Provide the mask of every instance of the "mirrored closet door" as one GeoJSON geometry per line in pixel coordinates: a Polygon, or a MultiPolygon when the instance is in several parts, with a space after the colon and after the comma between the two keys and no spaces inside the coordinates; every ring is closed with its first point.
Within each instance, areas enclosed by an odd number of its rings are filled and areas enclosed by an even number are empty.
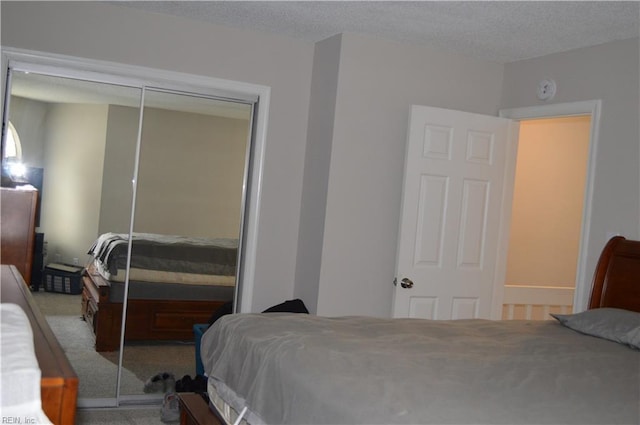
{"type": "Polygon", "coordinates": [[[172,384],[187,375],[194,379],[198,373],[194,329],[205,329],[209,318],[221,308],[232,312],[241,284],[243,230],[255,99],[242,100],[216,97],[209,88],[179,91],[111,75],[37,66],[32,69],[21,63],[16,68],[10,67],[4,119],[14,127],[15,140],[3,137],[3,185],[34,185],[38,191],[41,205],[36,229],[42,242],[41,276],[34,275],[31,282],[34,296],[79,377],[78,407],[118,406],[123,404],[158,403],[172,384]],[[46,286],[60,273],[78,277],[70,287],[46,286]],[[172,376],[168,382],[153,380],[156,375],[172,376]]]}
{"type": "MultiPolygon", "coordinates": [[[[113,341],[108,351],[97,351],[95,335],[98,330],[111,326],[116,334],[120,333],[118,316],[123,310],[97,315],[102,284],[110,277],[110,268],[97,268],[89,249],[97,255],[108,246],[97,244],[99,235],[108,232],[127,234],[130,226],[135,155],[138,137],[141,89],[106,83],[11,70],[10,79],[10,97],[6,104],[8,118],[15,130],[14,137],[3,144],[3,185],[22,187],[32,185],[38,190],[39,210],[36,219],[36,247],[30,283],[34,297],[79,377],[79,400],[98,400],[89,404],[112,404],[117,392],[119,349],[119,338],[113,341]],[[82,273],[86,266],[91,285],[85,285],[82,273]],[[65,276],[70,284],[63,284],[65,276]]],[[[125,237],[121,242],[123,250],[127,252],[128,241],[125,237]]],[[[121,384],[126,385],[129,377],[125,376],[121,384]]]]}
{"type": "MultiPolygon", "coordinates": [[[[190,385],[197,375],[193,325],[206,325],[213,314],[220,308],[231,310],[236,287],[244,192],[247,168],[249,135],[252,109],[251,105],[190,94],[147,88],[144,94],[143,115],[133,231],[131,263],[129,271],[127,310],[123,368],[147,377],[144,392],[161,395],[177,383],[190,385]]],[[[120,388],[123,394],[139,394],[143,389],[130,393],[130,389],[120,388]]]]}

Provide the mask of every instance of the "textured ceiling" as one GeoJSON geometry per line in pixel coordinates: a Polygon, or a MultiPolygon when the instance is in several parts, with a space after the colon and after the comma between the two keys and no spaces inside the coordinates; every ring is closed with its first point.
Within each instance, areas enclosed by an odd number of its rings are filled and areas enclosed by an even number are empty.
{"type": "Polygon", "coordinates": [[[223,25],[279,34],[315,42],[343,32],[358,33],[406,42],[416,43],[460,53],[464,55],[504,63],[639,36],[640,1],[619,2],[609,1],[517,1],[505,2],[491,1],[418,1],[414,2],[396,1],[144,1],[140,2],[116,1],[111,3],[223,25]]]}

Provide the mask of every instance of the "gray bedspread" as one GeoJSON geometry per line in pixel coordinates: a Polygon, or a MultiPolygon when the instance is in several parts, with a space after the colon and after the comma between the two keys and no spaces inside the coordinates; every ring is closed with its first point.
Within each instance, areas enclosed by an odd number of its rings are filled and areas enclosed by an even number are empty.
{"type": "MultiPolygon", "coordinates": [[[[179,236],[151,234],[145,233],[134,233],[132,239],[131,268],[215,275],[234,275],[236,271],[238,240],[234,239],[224,239],[190,238],[179,236]]],[[[96,240],[88,252],[104,265],[105,269],[113,275],[117,275],[118,270],[126,270],[126,265],[128,245],[128,234],[105,233],[96,240]]]]}
{"type": "Polygon", "coordinates": [[[326,318],[292,314],[239,314],[223,316],[203,336],[201,346],[203,363],[210,382],[237,412],[248,405],[250,423],[289,424],[638,424],[640,420],[640,352],[627,346],[575,332],[555,322],[465,320],[453,321],[434,321],[418,319],[382,319],[359,317],[326,318]]]}

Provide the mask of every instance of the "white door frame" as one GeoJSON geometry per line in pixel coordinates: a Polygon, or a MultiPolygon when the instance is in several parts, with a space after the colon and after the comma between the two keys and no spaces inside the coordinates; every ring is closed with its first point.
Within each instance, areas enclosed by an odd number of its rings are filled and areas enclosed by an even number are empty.
{"type": "MultiPolygon", "coordinates": [[[[587,254],[590,237],[591,219],[596,157],[598,147],[601,104],[601,100],[585,101],[506,109],[499,110],[499,116],[519,121],[528,119],[545,118],[553,118],[565,116],[591,115],[591,123],[589,148],[581,230],[573,305],[574,312],[586,310],[590,295],[591,271],[586,269],[587,265],[587,254]]],[[[508,243],[506,237],[509,233],[510,220],[504,220],[501,225],[501,231],[503,247],[499,255],[500,261],[506,262],[508,243]]],[[[515,162],[515,155],[507,159],[515,162]]],[[[515,169],[515,163],[509,165],[515,169]]],[[[517,143],[517,138],[513,140],[517,143]]]]}

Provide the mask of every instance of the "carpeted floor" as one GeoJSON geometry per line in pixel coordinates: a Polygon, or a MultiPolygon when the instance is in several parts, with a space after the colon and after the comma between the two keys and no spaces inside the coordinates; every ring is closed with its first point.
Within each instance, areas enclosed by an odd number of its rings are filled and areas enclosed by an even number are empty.
{"type": "Polygon", "coordinates": [[[128,408],[106,409],[81,409],[76,412],[76,425],[120,425],[124,424],[137,425],[166,425],[161,420],[160,407],[154,407],[152,408],[147,407],[143,408],[128,408]]]}
{"type": "Polygon", "coordinates": [[[51,315],[81,315],[81,295],[72,295],[49,292],[42,290],[38,291],[32,293],[33,297],[40,310],[45,317],[51,315]]]}
{"type": "MultiPolygon", "coordinates": [[[[186,375],[195,376],[195,347],[193,343],[182,343],[177,342],[173,343],[139,344],[130,343],[124,346],[123,366],[133,372],[136,376],[144,381],[152,377],[161,372],[168,372],[174,374],[176,381],[186,375]]],[[[100,353],[105,358],[117,364],[119,352],[100,353]]]]}
{"type": "MultiPolygon", "coordinates": [[[[98,353],[94,351],[94,338],[86,322],[81,319],[81,295],[70,295],[41,291],[33,292],[33,297],[57,337],[79,378],[79,398],[85,399],[100,398],[114,398],[115,392],[118,358],[118,352],[98,353]]],[[[144,381],[160,372],[168,371],[174,373],[176,380],[187,374],[195,375],[195,348],[193,344],[186,343],[164,344],[127,344],[124,349],[123,364],[124,368],[121,378],[121,395],[132,395],[143,394],[144,381]]],[[[76,416],[76,425],[118,425],[122,424],[143,425],[162,425],[160,406],[147,406],[127,406],[116,408],[78,408],[76,416]]]]}
{"type": "MultiPolygon", "coordinates": [[[[94,339],[86,322],[79,316],[70,316],[48,315],[46,319],[57,339],[63,348],[68,359],[79,377],[79,385],[78,398],[96,398],[115,397],[116,391],[117,369],[117,357],[115,362],[110,361],[98,353],[93,349],[94,339]]],[[[129,370],[123,368],[120,381],[121,394],[143,394],[144,382],[129,370]]]]}
{"type": "MultiPolygon", "coordinates": [[[[95,353],[93,336],[86,322],[81,319],[81,296],[39,291],[33,293],[34,299],[50,324],[64,349],[79,377],[80,383],[79,397],[113,397],[115,393],[115,385],[119,351],[95,353]]],[[[195,345],[191,342],[149,343],[127,343],[124,348],[123,367],[121,395],[143,394],[143,387],[146,380],[160,372],[169,372],[174,374],[176,380],[186,375],[195,376],[195,345]]]]}

